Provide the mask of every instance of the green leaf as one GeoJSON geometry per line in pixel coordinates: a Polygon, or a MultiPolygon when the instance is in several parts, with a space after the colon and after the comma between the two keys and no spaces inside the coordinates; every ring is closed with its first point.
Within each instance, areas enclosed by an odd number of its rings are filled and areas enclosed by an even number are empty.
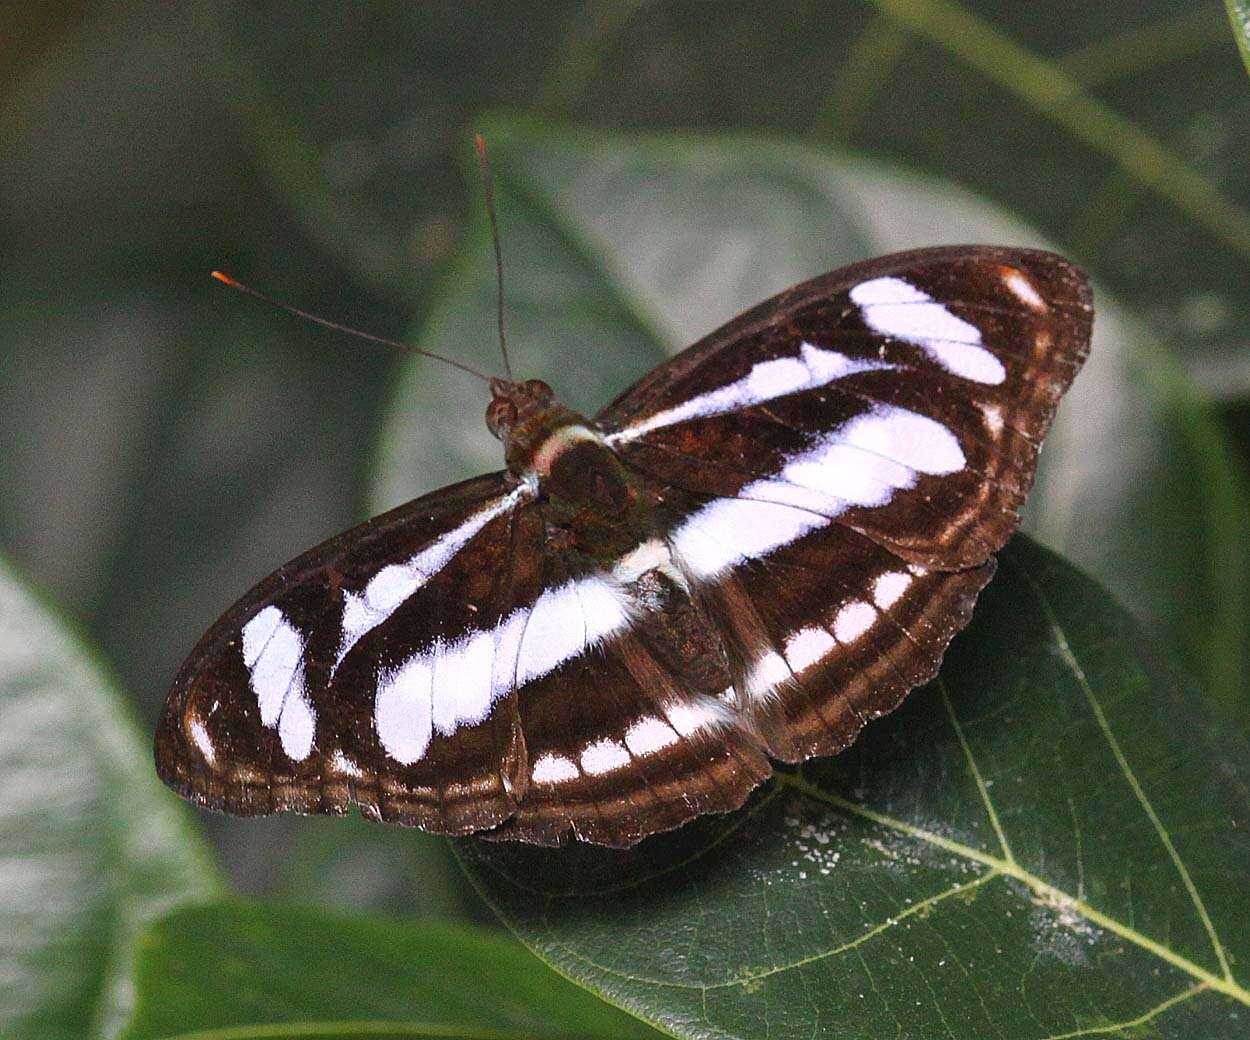
{"type": "Polygon", "coordinates": [[[876,14],[857,35],[846,64],[856,71],[838,75],[816,132],[956,178],[1027,218],[1083,261],[1166,337],[1206,394],[1224,398],[1243,394],[1250,385],[1250,343],[1245,334],[1250,311],[1250,183],[1245,176],[1248,143],[1244,75],[1217,3],[1177,5],[1167,0],[1142,0],[1125,9],[1106,4],[1075,5],[1058,21],[1040,5],[938,0],[868,0],[876,14]]]}
{"type": "MultiPolygon", "coordinates": [[[[660,360],[757,301],[800,280],[863,257],[918,245],[967,240],[1044,245],[1035,232],[949,185],[904,174],[888,166],[757,138],[647,138],[559,132],[529,124],[490,124],[507,270],[509,339],[517,372],[547,379],[567,404],[591,413],[660,360]]],[[[1219,428],[1191,395],[1182,374],[1146,327],[1099,291],[1092,358],[1066,400],[1046,449],[1027,524],[1041,538],[1102,578],[1166,639],[1223,710],[1250,725],[1248,549],[1243,530],[1250,503],[1219,428]]],[[[383,445],[375,506],[389,506],[444,483],[501,466],[500,449],[484,428],[482,388],[459,374],[418,358],[408,368],[383,445]]],[[[480,222],[416,341],[432,350],[497,371],[493,266],[486,231],[480,222]]]]}
{"type": "Polygon", "coordinates": [[[218,885],[215,869],[179,806],[154,776],[148,743],[134,731],[127,709],[98,665],[47,608],[38,602],[0,559],[0,980],[0,1033],[8,1040],[79,1040],[114,1035],[130,1003],[132,941],[141,924],[176,904],[215,893],[218,885]]]}
{"type": "Polygon", "coordinates": [[[483,107],[507,103],[534,90],[546,66],[561,53],[566,27],[584,5],[578,0],[540,3],[403,5],[369,10],[307,6],[296,19],[274,17],[272,10],[235,2],[203,5],[228,98],[264,172],[303,222],[310,236],[345,265],[356,279],[410,307],[414,291],[459,243],[466,204],[454,153],[464,130],[483,107]]]}
{"type": "Polygon", "coordinates": [[[124,1040],[227,1040],[280,1040],[284,1038],[395,1038],[453,1037],[468,1040],[541,1040],[566,1037],[641,1040],[657,1037],[653,1030],[564,980],[514,942],[465,927],[403,925],[380,919],[341,916],[275,905],[228,902],[181,910],[145,932],[139,945],[137,1011],[124,1040]]]}
{"type": "Polygon", "coordinates": [[[708,18],[698,4],[670,1],[602,4],[456,5],[414,5],[371,18],[333,14],[292,21],[236,3],[221,20],[221,54],[250,74],[236,81],[241,109],[276,108],[280,118],[245,120],[267,169],[313,232],[374,285],[383,266],[391,292],[403,295],[458,236],[463,215],[479,197],[475,182],[466,194],[453,185],[448,153],[485,105],[504,103],[549,118],[613,128],[771,129],[798,139],[853,145],[967,185],[1025,217],[1099,276],[1166,336],[1207,395],[1234,398],[1250,389],[1250,109],[1245,102],[1245,75],[1220,4],[1141,0],[1128,4],[1067,4],[1058,18],[1052,5],[971,0],[844,0],[815,4],[797,0],[722,5],[708,18]]]}
{"type": "Polygon", "coordinates": [[[1212,733],[1185,687],[1156,666],[1138,629],[1103,591],[1062,560],[1021,536],[1000,555],[1000,574],[983,595],[972,625],[952,646],[939,681],[913,693],[899,712],[871,724],[850,751],[778,776],[741,812],[647,842],[626,855],[583,846],[554,851],[469,841],[462,846],[470,871],[512,929],[555,968],[680,1037],[860,1037],[1057,1038],[1108,1034],[1178,1038],[1245,1036],[1250,1015],[1250,938],[1246,886],[1250,873],[1250,749],[1212,733]]]}
{"type": "Polygon", "coordinates": [[[1225,0],[1235,39],[1244,61],[1250,72],[1250,3],[1245,0],[1225,0]]]}

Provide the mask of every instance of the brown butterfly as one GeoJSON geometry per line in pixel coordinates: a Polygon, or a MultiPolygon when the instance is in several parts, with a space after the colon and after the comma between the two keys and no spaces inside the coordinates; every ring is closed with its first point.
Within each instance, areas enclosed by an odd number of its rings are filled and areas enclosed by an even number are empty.
{"type": "Polygon", "coordinates": [[[544,382],[491,379],[486,421],[503,446],[506,469],[431,493],[336,537],[280,568],[240,600],[205,635],[179,672],[156,733],[156,768],[170,787],[204,807],[245,815],[290,811],[342,814],[355,802],[368,817],[434,831],[554,844],[567,837],[621,847],[705,813],[735,810],[772,771],[771,760],[792,763],[847,748],[867,721],[894,709],[912,688],[930,679],[994,569],[994,554],[1015,531],[1044,433],[1088,351],[1093,311],[1087,277],[1059,256],[1032,250],[972,246],[917,250],[860,263],[806,282],[754,308],[647,375],[591,419],[562,407],[544,382]]]}

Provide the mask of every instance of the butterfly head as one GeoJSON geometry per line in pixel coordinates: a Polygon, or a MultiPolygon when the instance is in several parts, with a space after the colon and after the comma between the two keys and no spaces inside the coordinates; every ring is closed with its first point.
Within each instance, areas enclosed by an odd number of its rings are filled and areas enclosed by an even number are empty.
{"type": "Polygon", "coordinates": [[[508,468],[519,475],[546,475],[554,458],[576,441],[587,438],[598,439],[598,435],[591,432],[586,419],[557,402],[549,385],[542,381],[534,379],[518,382],[495,378],[490,383],[492,399],[486,410],[486,423],[492,434],[503,443],[508,468]]]}
{"type": "Polygon", "coordinates": [[[551,406],[554,395],[549,385],[540,380],[533,379],[518,383],[494,377],[490,382],[492,399],[486,410],[486,423],[491,433],[506,445],[511,438],[514,430],[522,429],[551,406]]]}

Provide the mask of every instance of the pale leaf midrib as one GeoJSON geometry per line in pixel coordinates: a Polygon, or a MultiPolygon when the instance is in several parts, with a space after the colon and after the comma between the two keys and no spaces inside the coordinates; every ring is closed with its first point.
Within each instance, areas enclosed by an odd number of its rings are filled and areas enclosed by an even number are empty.
{"type": "Polygon", "coordinates": [[[790,786],[817,801],[943,849],[951,854],[980,863],[1023,884],[1044,899],[1077,913],[1095,925],[1139,947],[1203,983],[1209,988],[1250,1007],[1250,991],[1235,980],[1222,977],[1204,968],[1153,939],[1057,888],[1019,865],[881,813],[818,787],[795,774],[777,774],[778,783],[790,786]]]}

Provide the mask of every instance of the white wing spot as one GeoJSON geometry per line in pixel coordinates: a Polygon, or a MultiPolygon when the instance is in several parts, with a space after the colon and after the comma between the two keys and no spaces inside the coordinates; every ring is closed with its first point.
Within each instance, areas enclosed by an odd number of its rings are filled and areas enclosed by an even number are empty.
{"type": "Polygon", "coordinates": [[[216,755],[215,748],[205,725],[199,718],[192,718],[189,723],[189,732],[192,740],[207,764],[211,767],[215,765],[216,755]]]}
{"type": "Polygon", "coordinates": [[[316,714],[305,692],[302,680],[298,687],[288,696],[281,712],[278,729],[280,740],[285,754],[294,761],[301,761],[310,754],[314,743],[316,714]]]}
{"type": "Polygon", "coordinates": [[[534,783],[546,785],[562,783],[578,779],[580,774],[575,764],[565,757],[549,753],[540,756],[535,760],[531,773],[531,778],[534,783]]]}
{"type": "Polygon", "coordinates": [[[1035,311],[1044,312],[1049,309],[1041,296],[1028,278],[1020,270],[1005,266],[1002,270],[1004,284],[1020,301],[1035,311]]]}
{"type": "Polygon", "coordinates": [[[417,656],[394,670],[379,676],[374,708],[375,725],[379,741],[391,758],[403,765],[411,765],[424,755],[432,736],[432,707],[431,700],[433,673],[427,657],[417,656]]]}
{"type": "Polygon", "coordinates": [[[682,738],[701,731],[731,725],[735,720],[735,713],[731,705],[736,703],[733,688],[729,687],[721,695],[721,700],[703,698],[693,701],[680,701],[667,705],[664,709],[664,713],[669,723],[682,738]],[[731,699],[727,702],[723,702],[726,697],[731,699]]]}
{"type": "Polygon", "coordinates": [[[770,649],[754,661],[745,679],[745,685],[748,696],[754,699],[765,699],[779,686],[792,678],[792,674],[786,659],[770,649]]]}
{"type": "Polygon", "coordinates": [[[833,633],[837,640],[842,643],[851,643],[866,633],[872,626],[876,618],[876,612],[870,604],[862,601],[850,601],[841,607],[835,619],[833,633]]]}
{"type": "Polygon", "coordinates": [[[586,746],[583,750],[580,757],[581,768],[586,774],[594,776],[610,772],[628,765],[631,761],[631,757],[624,745],[607,737],[586,746]]]}
{"type": "Polygon", "coordinates": [[[258,612],[241,630],[243,660],[249,671],[251,688],[256,696],[262,724],[268,728],[277,728],[284,752],[292,760],[298,761],[308,757],[314,741],[316,714],[306,692],[303,662],[305,638],[277,607],[270,605],[258,612]]]}
{"type": "Polygon", "coordinates": [[[285,698],[297,678],[302,682],[302,660],[305,642],[298,629],[288,621],[282,611],[271,605],[258,612],[241,630],[243,659],[249,670],[252,688],[257,698],[262,724],[271,728],[277,725],[285,698]]]}
{"type": "Polygon", "coordinates": [[[864,323],[878,333],[904,340],[921,348],[940,366],[956,376],[984,384],[1000,384],[1006,379],[1006,370],[1000,360],[982,345],[981,333],[975,326],[960,318],[921,290],[898,277],[882,277],[861,283],[850,290],[850,299],[859,306],[864,323]]]}
{"type": "Polygon", "coordinates": [[[676,731],[665,721],[653,716],[648,716],[635,721],[626,732],[624,742],[630,752],[638,758],[655,753],[677,742],[679,737],[676,731]]]}
{"type": "Polygon", "coordinates": [[[879,576],[874,582],[873,595],[874,601],[878,607],[884,610],[893,606],[905,593],[912,581],[911,575],[903,572],[888,572],[879,576]]]}
{"type": "Polygon", "coordinates": [[[811,626],[798,630],[787,639],[785,650],[785,656],[794,672],[799,673],[822,661],[837,645],[833,636],[821,626],[811,626]]]}

